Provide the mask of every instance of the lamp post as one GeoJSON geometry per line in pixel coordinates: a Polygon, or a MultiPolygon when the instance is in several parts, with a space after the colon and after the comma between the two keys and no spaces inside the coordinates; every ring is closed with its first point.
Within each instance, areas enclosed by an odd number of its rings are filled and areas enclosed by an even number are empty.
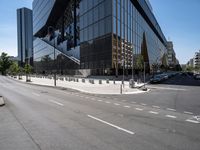
{"type": "Polygon", "coordinates": [[[146,76],[146,64],[148,64],[148,62],[144,62],[144,88],[145,90],[145,86],[146,76]]]}
{"type": "Polygon", "coordinates": [[[146,81],[145,77],[146,79],[145,74],[145,68],[146,64],[145,66],[146,62],[144,62],[144,89],[145,87],[145,79],[146,81]]]}
{"type": "Polygon", "coordinates": [[[134,55],[133,50],[133,46],[132,48],[132,80],[134,80],[134,63],[133,60],[134,62],[133,58],[134,60],[133,53],[134,55]]]}
{"type": "Polygon", "coordinates": [[[124,87],[124,72],[125,68],[124,67],[125,61],[123,57],[123,80],[122,85],[123,83],[123,89],[124,87]]]}
{"type": "Polygon", "coordinates": [[[55,66],[54,75],[54,86],[56,86],[56,59],[55,61],[56,57],[55,54],[56,56],[55,51],[55,37],[54,39],[54,68],[55,66]]]}

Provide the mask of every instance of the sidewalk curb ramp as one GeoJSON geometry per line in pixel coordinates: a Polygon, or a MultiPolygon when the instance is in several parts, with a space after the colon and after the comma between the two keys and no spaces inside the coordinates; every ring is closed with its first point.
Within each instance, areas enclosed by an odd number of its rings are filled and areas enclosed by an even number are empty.
{"type": "Polygon", "coordinates": [[[0,107],[4,105],[5,105],[4,99],[1,95],[0,97],[0,107]]]}

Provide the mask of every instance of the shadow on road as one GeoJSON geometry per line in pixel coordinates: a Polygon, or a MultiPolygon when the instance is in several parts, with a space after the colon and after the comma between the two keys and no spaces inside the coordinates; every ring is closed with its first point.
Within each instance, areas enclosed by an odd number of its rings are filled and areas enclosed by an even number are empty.
{"type": "Polygon", "coordinates": [[[171,78],[167,80],[162,82],[161,84],[173,85],[177,85],[190,86],[200,86],[200,80],[194,79],[193,75],[189,75],[184,73],[185,74],[177,75],[176,76],[171,78]]]}

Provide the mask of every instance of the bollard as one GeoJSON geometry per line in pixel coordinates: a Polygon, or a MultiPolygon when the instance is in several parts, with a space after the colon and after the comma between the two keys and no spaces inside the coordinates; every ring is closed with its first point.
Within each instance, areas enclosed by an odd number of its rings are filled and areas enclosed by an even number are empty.
{"type": "Polygon", "coordinates": [[[122,83],[120,86],[120,94],[122,94],[122,83]]]}
{"type": "Polygon", "coordinates": [[[93,84],[94,84],[94,80],[92,79],[90,79],[90,83],[93,84]]]}
{"type": "Polygon", "coordinates": [[[4,99],[1,95],[0,97],[0,106],[6,105],[5,104],[4,99]]]}
{"type": "Polygon", "coordinates": [[[115,84],[115,79],[113,79],[113,84],[115,84]]]}
{"type": "Polygon", "coordinates": [[[82,79],[82,82],[85,83],[85,79],[82,79]]]}
{"type": "Polygon", "coordinates": [[[102,84],[102,80],[99,80],[99,84],[102,84]]]}
{"type": "Polygon", "coordinates": [[[109,84],[109,79],[106,79],[106,83],[109,84]]]}

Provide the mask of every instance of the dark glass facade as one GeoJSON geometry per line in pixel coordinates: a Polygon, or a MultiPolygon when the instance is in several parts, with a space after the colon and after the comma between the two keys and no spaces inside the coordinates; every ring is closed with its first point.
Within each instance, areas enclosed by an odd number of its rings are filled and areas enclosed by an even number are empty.
{"type": "Polygon", "coordinates": [[[56,71],[57,73],[62,74],[77,74],[80,64],[80,41],[79,4],[80,2],[77,0],[35,0],[33,2],[33,18],[34,40],[34,66],[36,73],[50,74],[56,71]]]}
{"type": "Polygon", "coordinates": [[[112,67],[116,69],[124,68],[129,70],[136,65],[136,60],[139,55],[143,56],[145,62],[148,64],[146,69],[150,71],[152,68],[152,64],[156,63],[161,65],[162,63],[168,61],[166,56],[167,52],[166,44],[166,40],[156,20],[147,4],[145,0],[136,1],[126,0],[113,0],[113,32],[112,61],[112,67]]]}
{"type": "MultiPolygon", "coordinates": [[[[37,45],[42,45],[42,43],[55,47],[58,52],[65,57],[66,55],[70,62],[74,62],[67,69],[71,68],[74,69],[88,69],[92,70],[92,74],[104,74],[105,72],[108,74],[120,74],[122,69],[130,70],[135,67],[135,63],[138,56],[142,55],[147,64],[147,70],[151,71],[152,67],[151,67],[154,63],[167,65],[167,55],[166,40],[151,10],[145,0],[64,0],[51,0],[47,4],[46,0],[34,0],[33,5],[33,14],[34,34],[37,40],[34,41],[34,50],[35,62],[39,63],[43,57],[48,55],[50,59],[53,58],[53,53],[49,50],[48,46],[41,46],[37,47],[37,45]],[[48,33],[48,27],[54,27],[54,33],[48,33]]],[[[42,65],[40,70],[46,70],[42,65]]]]}
{"type": "Polygon", "coordinates": [[[90,69],[94,70],[94,74],[102,74],[103,70],[106,68],[111,68],[112,60],[112,1],[110,0],[95,0],[97,1],[89,0],[82,0],[80,3],[80,33],[81,49],[80,54],[81,68],[84,69],[90,69]]]}
{"type": "Polygon", "coordinates": [[[31,10],[27,8],[19,8],[21,9],[17,9],[17,31],[18,49],[18,54],[19,64],[20,66],[24,66],[27,63],[31,65],[33,65],[33,33],[32,16],[32,10],[31,10]]]}

